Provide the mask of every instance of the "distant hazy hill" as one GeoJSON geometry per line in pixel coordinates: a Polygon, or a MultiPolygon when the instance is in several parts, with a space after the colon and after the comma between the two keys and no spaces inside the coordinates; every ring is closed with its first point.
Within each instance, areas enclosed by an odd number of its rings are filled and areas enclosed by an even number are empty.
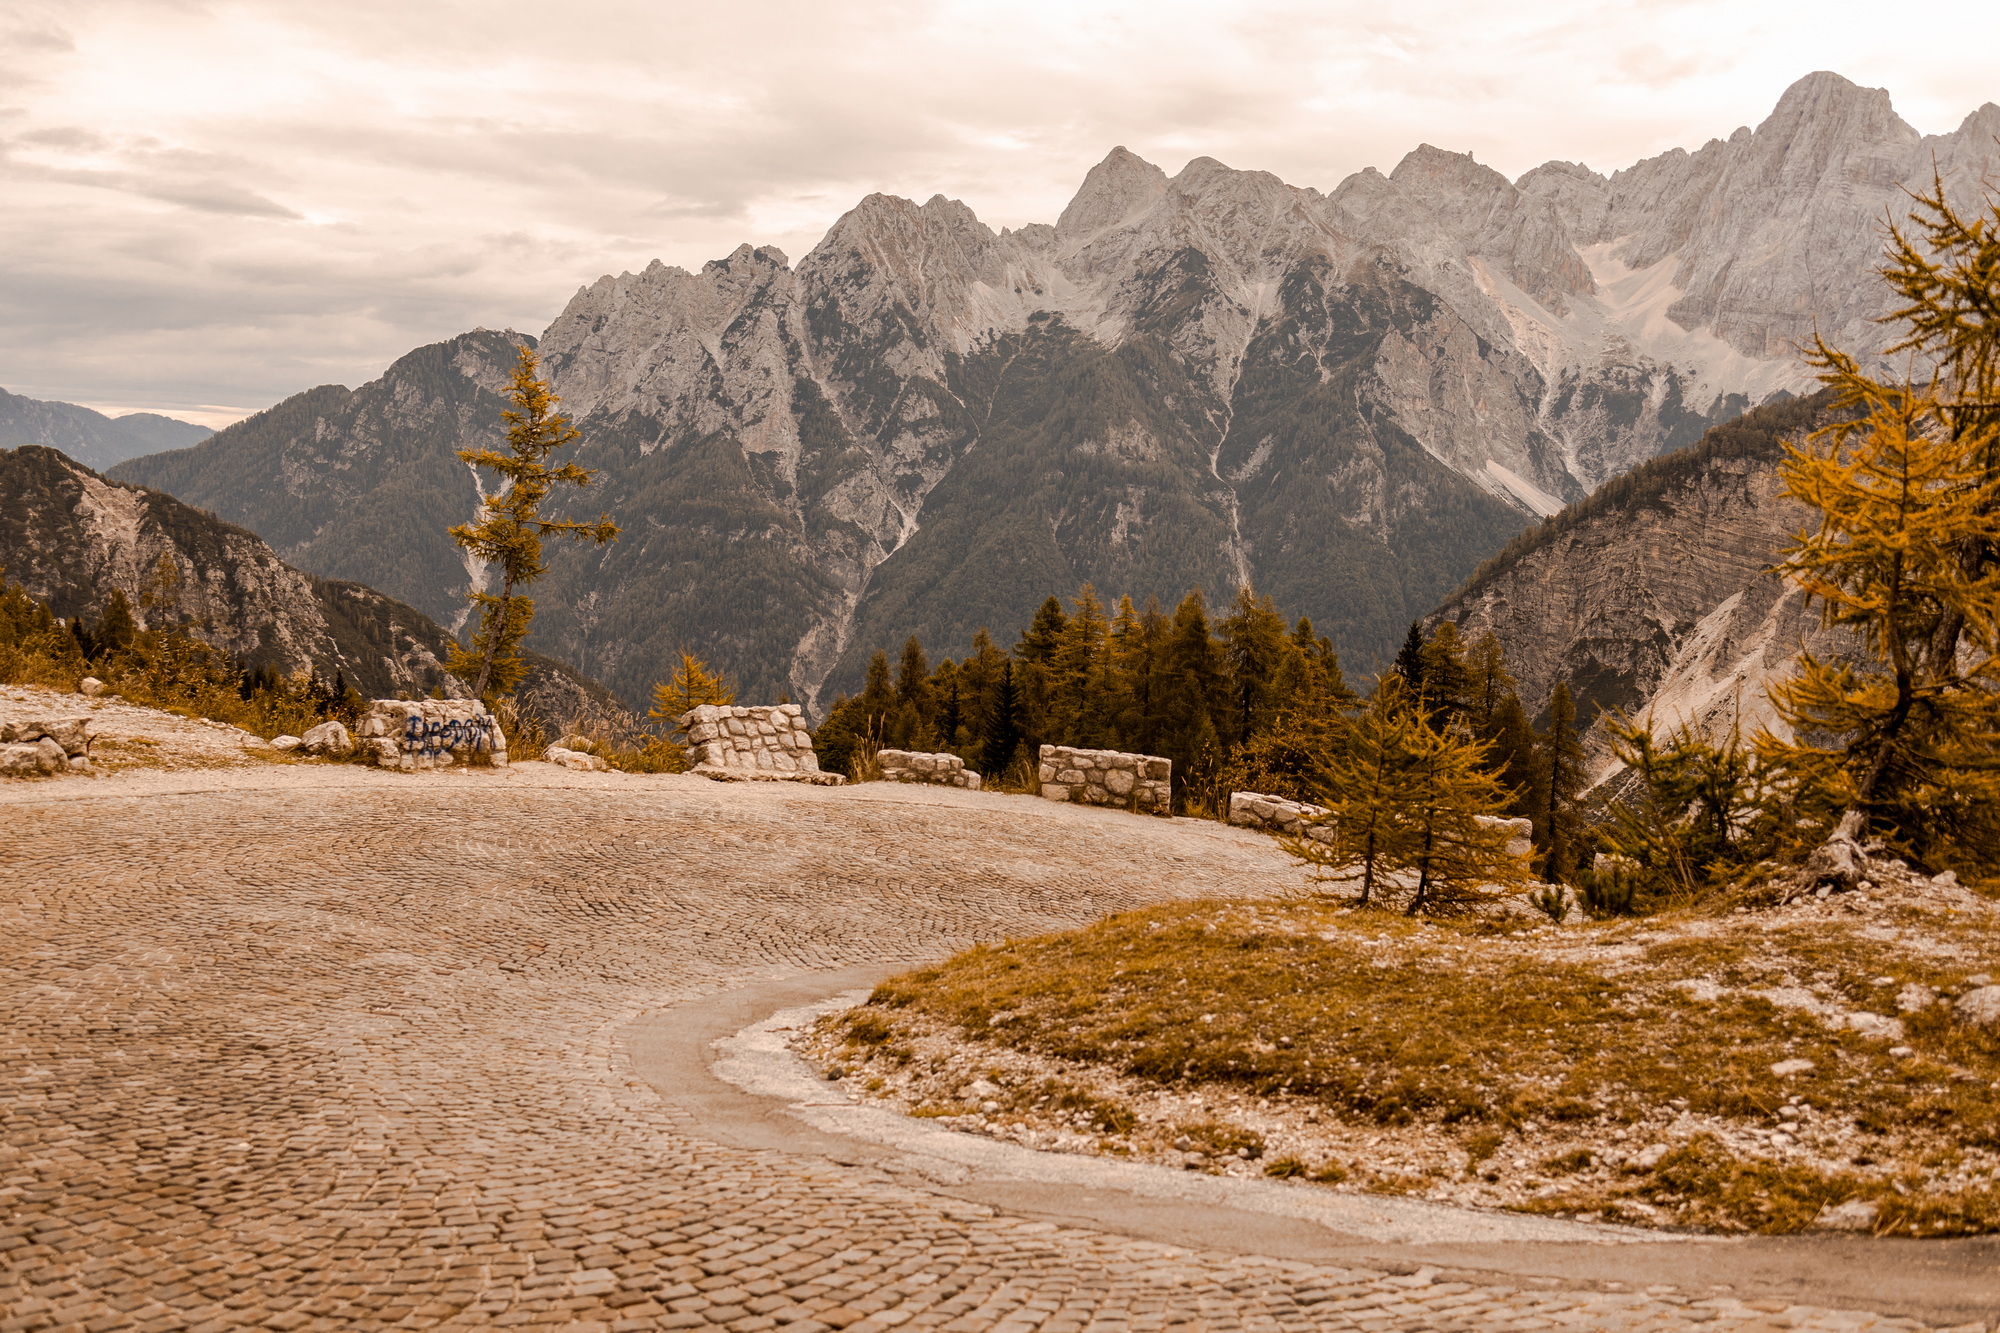
{"type": "Polygon", "coordinates": [[[152,453],[189,447],[213,435],[211,429],[153,413],[136,413],[114,418],[93,410],[68,403],[30,399],[0,390],[0,448],[40,445],[58,449],[76,461],[100,471],[131,458],[152,453]]]}
{"type": "MultiPolygon", "coordinates": [[[[1879,224],[1937,164],[1967,191],[1999,163],[2000,107],[1983,106],[1952,134],[1923,137],[1894,114],[1887,94],[1823,72],[1797,82],[1760,126],[1605,174],[1555,161],[1512,181],[1464,156],[1422,145],[1387,175],[1368,169],[1325,193],[1199,157],[1174,176],[1120,148],[1093,169],[1056,222],[996,232],[952,199],[864,198],[800,261],[748,245],[694,273],[658,264],[584,287],[539,340],[547,368],[586,437],[578,458],[603,476],[576,510],[609,510],[626,535],[606,549],[562,549],[536,595],[535,641],[640,698],[675,647],[688,644],[737,677],[749,697],[821,700],[857,686],[869,652],[919,633],[935,655],[960,655],[979,625],[1009,637],[1048,593],[1090,579],[1102,592],[1173,597],[1198,584],[1220,602],[1246,581],[1328,633],[1356,669],[1381,662],[1420,617],[1522,528],[1779,391],[1805,388],[1793,343],[1815,327],[1864,353],[1880,344],[1879,224]]],[[[470,572],[442,530],[474,513],[478,482],[451,451],[493,438],[513,335],[477,332],[412,352],[369,386],[315,388],[190,450],[125,463],[116,475],[161,486],[262,533],[296,564],[375,585],[443,620],[459,615],[470,572]]]]}

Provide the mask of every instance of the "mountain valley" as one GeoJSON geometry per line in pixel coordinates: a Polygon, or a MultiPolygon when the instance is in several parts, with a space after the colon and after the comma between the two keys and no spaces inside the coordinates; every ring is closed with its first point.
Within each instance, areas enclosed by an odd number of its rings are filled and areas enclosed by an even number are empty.
{"type": "MultiPolygon", "coordinates": [[[[421,696],[435,689],[462,696],[464,687],[443,671],[450,636],[427,616],[364,585],[308,574],[281,561],[264,539],[157,491],[110,481],[51,447],[23,446],[0,451],[0,493],[10,501],[0,512],[0,571],[57,616],[92,623],[100,617],[114,590],[123,593],[145,629],[175,626],[250,667],[268,667],[287,674],[305,670],[330,683],[338,674],[368,697],[421,696]]],[[[575,713],[610,702],[603,688],[556,662],[531,654],[530,684],[545,701],[546,726],[559,729],[575,713]]]]}

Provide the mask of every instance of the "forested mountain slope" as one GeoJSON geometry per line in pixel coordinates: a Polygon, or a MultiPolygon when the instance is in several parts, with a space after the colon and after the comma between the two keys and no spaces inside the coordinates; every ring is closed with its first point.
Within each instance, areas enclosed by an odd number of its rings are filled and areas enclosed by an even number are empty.
{"type": "MultiPolygon", "coordinates": [[[[864,199],[795,267],[775,250],[744,247],[694,273],[657,264],[584,287],[540,339],[541,350],[602,483],[574,501],[579,514],[607,510],[627,531],[612,547],[561,552],[538,596],[537,640],[636,697],[678,645],[700,650],[756,696],[821,701],[858,685],[867,650],[915,632],[938,654],[961,655],[975,627],[1018,631],[1046,589],[1090,581],[1106,592],[1172,598],[1197,585],[1220,597],[1246,581],[1328,633],[1355,669],[1381,663],[1405,630],[1521,527],[1780,390],[1805,387],[1791,343],[1814,325],[1863,353],[1880,346],[1877,226],[1935,160],[1964,184],[1995,163],[2000,108],[1982,107],[1954,134],[1923,138],[1894,115],[1887,94],[1818,73],[1792,87],[1762,126],[1606,176],[1556,162],[1511,182],[1467,157],[1421,146],[1388,175],[1365,170],[1326,194],[1199,157],[1173,177],[1120,148],[1093,169],[1057,222],[995,233],[955,200],[864,199]]],[[[479,332],[414,352],[363,389],[317,388],[181,454],[139,460],[119,470],[257,529],[305,567],[373,582],[441,619],[456,619],[472,574],[441,534],[477,504],[477,481],[451,451],[493,438],[511,334],[479,332]]]]}

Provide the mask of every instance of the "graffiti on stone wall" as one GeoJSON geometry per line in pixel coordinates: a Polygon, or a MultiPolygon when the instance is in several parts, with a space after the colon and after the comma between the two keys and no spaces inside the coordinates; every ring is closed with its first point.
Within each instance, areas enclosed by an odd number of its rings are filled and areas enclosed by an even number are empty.
{"type": "Polygon", "coordinates": [[[429,719],[413,715],[408,718],[405,736],[405,748],[430,757],[462,749],[484,752],[492,751],[495,720],[490,715],[467,718],[429,719]]]}

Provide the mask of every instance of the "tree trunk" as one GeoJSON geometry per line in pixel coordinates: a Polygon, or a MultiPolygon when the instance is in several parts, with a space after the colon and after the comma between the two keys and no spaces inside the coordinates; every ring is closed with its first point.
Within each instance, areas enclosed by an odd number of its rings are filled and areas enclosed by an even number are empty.
{"type": "Polygon", "coordinates": [[[473,691],[475,698],[484,699],[500,643],[505,630],[511,599],[511,591],[515,581],[507,576],[503,580],[503,590],[496,608],[497,613],[487,637],[487,642],[478,679],[473,691]]]}
{"type": "Polygon", "coordinates": [[[1359,905],[1365,906],[1369,905],[1374,880],[1375,852],[1375,833],[1372,827],[1367,837],[1366,848],[1363,859],[1363,889],[1359,905]]]}

